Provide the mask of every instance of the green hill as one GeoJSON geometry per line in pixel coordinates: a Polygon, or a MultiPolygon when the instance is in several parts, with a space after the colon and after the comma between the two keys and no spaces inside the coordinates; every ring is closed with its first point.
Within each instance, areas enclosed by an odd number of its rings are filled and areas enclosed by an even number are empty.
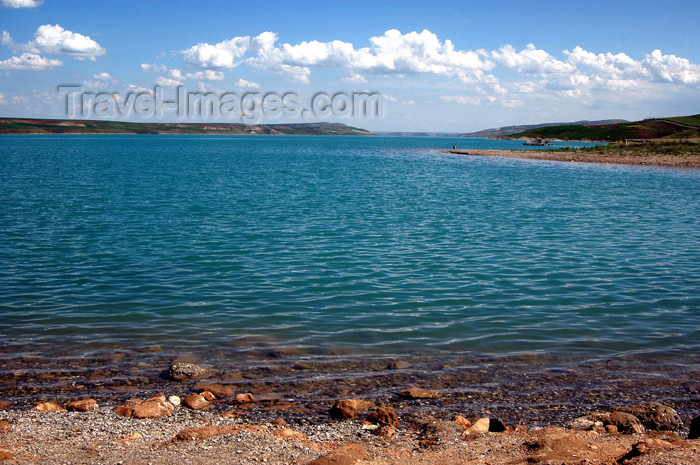
{"type": "Polygon", "coordinates": [[[700,115],[693,116],[647,119],[642,121],[590,126],[592,125],[572,125],[535,128],[508,135],[503,137],[511,139],[530,138],[558,139],[563,140],[594,140],[611,142],[628,139],[687,139],[700,137],[700,115]]]}
{"type": "Polygon", "coordinates": [[[95,120],[65,120],[10,118],[0,118],[0,134],[230,134],[271,134],[324,135],[372,135],[370,131],[345,125],[341,123],[307,123],[248,125],[236,123],[141,123],[95,120]]]}

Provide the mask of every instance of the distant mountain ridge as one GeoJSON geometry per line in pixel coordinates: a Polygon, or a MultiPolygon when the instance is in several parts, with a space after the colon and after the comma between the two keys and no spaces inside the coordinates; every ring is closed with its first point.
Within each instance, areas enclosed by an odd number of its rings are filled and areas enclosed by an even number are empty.
{"type": "Polygon", "coordinates": [[[51,119],[9,118],[0,118],[0,134],[206,134],[210,135],[215,134],[229,135],[242,134],[295,135],[374,135],[371,131],[346,125],[342,123],[319,122],[315,123],[269,124],[261,124],[249,125],[238,123],[141,123],[114,121],[92,120],[51,119]]]}
{"type": "Polygon", "coordinates": [[[477,137],[490,138],[494,137],[514,134],[529,130],[546,127],[561,126],[598,126],[623,123],[627,123],[629,121],[618,119],[612,119],[608,120],[586,121],[545,123],[530,125],[519,125],[509,126],[487,129],[470,133],[461,134],[455,135],[458,137],[477,137]]]}
{"type": "Polygon", "coordinates": [[[700,139],[700,114],[695,115],[663,118],[650,118],[641,121],[599,125],[586,125],[582,124],[570,125],[549,126],[530,129],[506,135],[494,136],[498,138],[511,139],[536,138],[566,140],[592,140],[612,142],[626,140],[634,140],[667,139],[683,140],[700,139]]]}

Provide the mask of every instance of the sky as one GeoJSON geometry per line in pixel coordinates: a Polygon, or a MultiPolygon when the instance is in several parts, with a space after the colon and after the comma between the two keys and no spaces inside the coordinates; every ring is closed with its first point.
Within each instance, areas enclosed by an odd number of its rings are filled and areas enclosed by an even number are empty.
{"type": "Polygon", "coordinates": [[[468,132],[509,125],[605,119],[637,120],[652,117],[700,114],[700,1],[456,1],[452,2],[370,1],[298,1],[270,2],[130,0],[114,1],[0,0],[0,116],[173,122],[300,123],[330,120],[376,131],[468,132]]]}

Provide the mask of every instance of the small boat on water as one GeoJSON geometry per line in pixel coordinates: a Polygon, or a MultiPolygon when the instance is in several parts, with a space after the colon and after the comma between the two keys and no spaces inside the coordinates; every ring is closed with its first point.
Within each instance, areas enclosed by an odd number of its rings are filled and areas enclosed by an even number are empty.
{"type": "Polygon", "coordinates": [[[551,141],[542,139],[535,139],[533,140],[528,140],[523,143],[523,145],[528,146],[551,146],[553,145],[551,141]]]}

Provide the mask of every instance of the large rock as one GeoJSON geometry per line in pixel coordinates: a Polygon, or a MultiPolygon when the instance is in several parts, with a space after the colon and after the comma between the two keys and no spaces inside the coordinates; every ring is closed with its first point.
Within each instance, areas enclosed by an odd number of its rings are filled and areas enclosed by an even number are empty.
{"type": "Polygon", "coordinates": [[[372,402],[365,401],[360,399],[344,399],[337,402],[331,407],[330,412],[331,418],[341,420],[355,419],[363,412],[375,406],[372,402]]]}
{"type": "Polygon", "coordinates": [[[699,439],[700,437],[700,415],[698,415],[691,421],[690,426],[688,437],[688,439],[699,439]]]}
{"type": "Polygon", "coordinates": [[[655,402],[648,402],[629,407],[624,407],[616,408],[615,410],[631,414],[638,418],[644,427],[652,431],[679,431],[683,429],[683,422],[675,410],[668,406],[655,402]]]}
{"type": "Polygon", "coordinates": [[[620,433],[631,434],[644,432],[644,429],[639,419],[635,415],[620,411],[613,411],[604,421],[605,426],[611,425],[615,426],[620,433]]]}
{"type": "Polygon", "coordinates": [[[195,394],[182,398],[182,403],[185,407],[196,410],[203,410],[208,408],[212,405],[203,395],[199,394],[195,394]]]}
{"type": "Polygon", "coordinates": [[[168,369],[167,374],[168,378],[178,381],[202,378],[209,376],[211,373],[208,369],[192,363],[179,362],[174,364],[168,369]]]}
{"type": "Polygon", "coordinates": [[[91,398],[88,399],[80,400],[70,402],[66,408],[70,411],[88,412],[91,411],[98,410],[99,406],[95,400],[91,398]]]}
{"type": "Polygon", "coordinates": [[[59,405],[53,402],[44,402],[38,404],[30,410],[32,411],[49,412],[57,411],[60,412],[66,412],[66,409],[59,405]]]}
{"type": "Polygon", "coordinates": [[[370,414],[367,418],[368,421],[384,425],[389,425],[394,427],[398,426],[399,422],[398,416],[396,414],[391,408],[380,407],[370,414]]]}
{"type": "Polygon", "coordinates": [[[161,394],[146,400],[134,399],[129,399],[122,405],[114,408],[113,412],[121,416],[141,419],[152,418],[160,418],[164,416],[172,416],[175,407],[161,394]]]}

